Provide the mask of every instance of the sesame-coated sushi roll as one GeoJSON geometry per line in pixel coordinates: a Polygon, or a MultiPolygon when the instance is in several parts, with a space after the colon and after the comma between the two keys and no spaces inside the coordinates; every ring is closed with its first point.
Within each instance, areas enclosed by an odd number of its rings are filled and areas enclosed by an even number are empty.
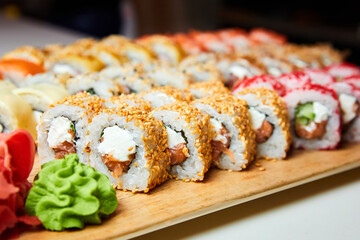
{"type": "Polygon", "coordinates": [[[104,75],[97,73],[91,73],[89,74],[83,74],[72,77],[66,80],[65,85],[70,94],[74,94],[85,91],[91,94],[91,95],[95,95],[105,99],[107,99],[114,96],[118,96],[122,94],[128,94],[130,91],[126,86],[122,85],[108,77],[104,75]]]}
{"type": "Polygon", "coordinates": [[[289,150],[291,142],[290,125],[287,111],[285,103],[281,97],[274,91],[264,88],[253,89],[245,89],[237,93],[236,97],[246,100],[249,109],[252,125],[255,131],[257,145],[256,152],[257,158],[270,158],[281,159],[285,158],[288,150],[289,150]]]}
{"type": "Polygon", "coordinates": [[[177,101],[182,101],[189,102],[193,100],[193,98],[190,92],[187,89],[181,90],[171,86],[165,86],[163,87],[154,88],[148,91],[138,94],[137,96],[146,100],[150,102],[153,108],[155,108],[163,106],[167,104],[173,103],[177,101]]]}
{"type": "Polygon", "coordinates": [[[99,71],[105,67],[105,66],[98,58],[91,56],[75,55],[69,54],[67,55],[56,55],[50,58],[45,64],[47,70],[59,74],[66,73],[70,74],[74,76],[85,73],[90,73],[99,71]]]}
{"type": "Polygon", "coordinates": [[[197,99],[218,94],[226,94],[224,95],[230,94],[230,93],[229,89],[225,87],[223,83],[219,81],[205,81],[207,82],[202,82],[194,83],[190,85],[189,90],[195,99],[197,99]]]}
{"type": "Polygon", "coordinates": [[[127,106],[135,107],[146,112],[150,112],[152,109],[151,102],[148,101],[140,97],[136,97],[138,96],[134,94],[129,94],[127,95],[123,95],[110,98],[106,103],[105,103],[107,107],[112,108],[118,107],[127,106]]]}
{"type": "Polygon", "coordinates": [[[176,68],[175,67],[167,66],[158,66],[157,68],[147,73],[147,77],[148,77],[154,80],[158,85],[163,86],[170,85],[178,88],[183,89],[187,88],[191,82],[192,81],[188,75],[182,72],[176,68]]]}
{"type": "Polygon", "coordinates": [[[183,102],[177,102],[155,109],[152,113],[154,117],[162,121],[166,129],[167,135],[167,143],[169,151],[171,168],[169,173],[171,177],[185,181],[202,181],[211,164],[211,145],[210,143],[212,135],[209,115],[204,115],[198,109],[183,102]]]}
{"type": "Polygon", "coordinates": [[[100,110],[104,105],[104,100],[96,96],[92,96],[85,92],[83,92],[76,95],[70,96],[52,106],[43,114],[37,127],[38,139],[38,153],[40,164],[43,164],[54,159],[62,159],[66,155],[70,153],[77,153],[81,162],[85,164],[89,164],[89,155],[87,151],[87,128],[92,116],[100,110]]]}
{"type": "Polygon", "coordinates": [[[307,85],[303,87],[290,90],[287,93],[284,97],[290,118],[291,130],[293,137],[293,144],[295,148],[314,149],[333,149],[337,147],[341,137],[341,121],[340,108],[338,98],[334,91],[319,85],[307,85]]]}
{"type": "Polygon", "coordinates": [[[221,169],[240,171],[246,168],[249,163],[254,159],[256,143],[255,140],[255,133],[251,125],[249,112],[247,108],[246,101],[238,99],[231,95],[216,95],[196,100],[192,104],[204,113],[210,115],[210,122],[212,126],[212,133],[213,133],[211,142],[212,148],[212,158],[214,165],[221,169]]]}
{"type": "Polygon", "coordinates": [[[210,62],[206,62],[208,63],[199,63],[189,66],[179,66],[182,71],[188,75],[192,79],[196,82],[214,81],[218,81],[222,82],[226,81],[223,78],[222,73],[218,70],[215,64],[210,62]]]}
{"type": "Polygon", "coordinates": [[[41,49],[31,46],[22,46],[4,54],[1,59],[20,59],[28,61],[41,66],[43,65],[45,57],[44,53],[41,49]]]}
{"type": "Polygon", "coordinates": [[[92,119],[89,128],[90,165],[108,176],[112,184],[121,189],[128,190],[135,192],[147,192],[155,186],[164,182],[168,177],[167,169],[169,165],[169,161],[167,147],[167,135],[164,127],[161,122],[150,115],[134,107],[127,106],[123,106],[119,108],[103,109],[92,119]]]}

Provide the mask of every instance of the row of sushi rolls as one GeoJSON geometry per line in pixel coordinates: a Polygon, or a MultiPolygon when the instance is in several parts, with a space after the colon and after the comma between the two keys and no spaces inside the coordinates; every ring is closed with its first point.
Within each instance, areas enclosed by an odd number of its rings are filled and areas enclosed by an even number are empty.
{"type": "Polygon", "coordinates": [[[53,44],[43,47],[23,46],[4,54],[0,61],[0,109],[0,132],[9,133],[19,128],[28,130],[36,141],[40,164],[44,166],[56,159],[68,159],[76,153],[79,162],[92,167],[107,176],[112,186],[126,191],[147,192],[170,178],[185,181],[202,181],[211,166],[230,171],[243,171],[256,159],[285,159],[290,148],[327,150],[336,149],[340,141],[360,142],[359,102],[360,98],[360,68],[353,64],[344,62],[347,55],[328,44],[301,45],[288,42],[286,36],[269,30],[258,28],[249,31],[238,29],[224,29],[216,31],[192,31],[188,33],[147,35],[134,40],[118,35],[112,35],[102,39],[82,39],[67,45],[53,44]]]}

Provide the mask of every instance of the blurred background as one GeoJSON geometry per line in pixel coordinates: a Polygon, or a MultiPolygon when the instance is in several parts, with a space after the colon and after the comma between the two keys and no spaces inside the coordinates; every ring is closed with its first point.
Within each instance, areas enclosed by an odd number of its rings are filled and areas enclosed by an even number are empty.
{"type": "Polygon", "coordinates": [[[336,48],[352,52],[348,61],[360,64],[360,1],[353,1],[345,0],[335,3],[305,0],[295,4],[291,1],[275,1],[266,4],[258,2],[230,0],[109,0],[103,1],[93,0],[0,0],[1,14],[6,18],[16,19],[21,18],[27,19],[31,18],[73,30],[90,36],[99,38],[112,34],[120,34],[134,38],[145,34],[162,33],[187,32],[192,29],[203,30],[213,30],[221,28],[236,27],[247,29],[258,27],[264,27],[287,35],[291,42],[304,43],[331,42],[336,48]]]}

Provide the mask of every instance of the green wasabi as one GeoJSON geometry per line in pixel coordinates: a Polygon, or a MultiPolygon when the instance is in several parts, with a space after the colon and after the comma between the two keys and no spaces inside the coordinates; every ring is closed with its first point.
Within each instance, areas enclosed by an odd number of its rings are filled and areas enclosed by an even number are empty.
{"type": "Polygon", "coordinates": [[[27,213],[31,216],[37,216],[41,221],[46,229],[60,231],[69,228],[83,228],[85,223],[94,224],[101,224],[101,217],[105,217],[115,211],[117,204],[117,199],[115,191],[111,185],[109,179],[103,174],[97,171],[93,168],[80,163],[77,154],[70,154],[65,156],[65,159],[55,160],[44,164],[35,181],[28,195],[25,206],[27,213]]]}
{"type": "Polygon", "coordinates": [[[307,126],[310,122],[315,120],[315,116],[316,116],[314,112],[313,103],[311,102],[309,103],[301,104],[297,106],[295,111],[296,123],[307,126]]]}

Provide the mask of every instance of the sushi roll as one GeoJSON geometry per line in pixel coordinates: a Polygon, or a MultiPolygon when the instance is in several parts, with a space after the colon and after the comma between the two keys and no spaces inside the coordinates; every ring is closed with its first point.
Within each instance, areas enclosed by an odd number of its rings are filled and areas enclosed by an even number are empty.
{"type": "Polygon", "coordinates": [[[181,60],[182,59],[184,54],[183,51],[179,45],[169,37],[162,35],[155,34],[153,35],[144,36],[136,40],[137,43],[149,49],[153,52],[154,52],[158,60],[172,64],[178,64],[181,60]]]}
{"type": "Polygon", "coordinates": [[[287,40],[286,36],[280,34],[266,29],[260,28],[253,28],[249,33],[249,38],[253,45],[254,44],[273,44],[282,45],[286,43],[288,41],[287,40]]]}
{"type": "Polygon", "coordinates": [[[286,105],[282,98],[274,91],[266,88],[253,88],[251,89],[244,89],[236,94],[235,96],[246,101],[248,106],[252,125],[255,131],[255,139],[257,144],[256,153],[257,158],[261,158],[284,159],[286,156],[291,144],[292,139],[290,131],[290,125],[286,105]]]}
{"type": "Polygon", "coordinates": [[[51,107],[43,114],[37,127],[38,139],[38,153],[40,164],[43,164],[54,159],[63,159],[66,154],[73,153],[77,153],[79,157],[80,163],[89,164],[89,155],[87,147],[87,137],[88,125],[94,115],[104,107],[104,100],[96,96],[92,96],[85,92],[75,95],[67,97],[51,107]]]}
{"type": "Polygon", "coordinates": [[[360,142],[360,121],[359,117],[360,107],[359,103],[360,99],[360,89],[348,82],[343,81],[341,82],[335,82],[327,85],[327,87],[333,90],[337,93],[340,105],[342,122],[343,139],[350,142],[360,142]]]}
{"type": "Polygon", "coordinates": [[[303,72],[309,76],[312,84],[316,84],[324,86],[335,83],[335,78],[322,69],[304,69],[304,71],[303,72]]]}
{"type": "Polygon", "coordinates": [[[288,90],[301,87],[311,83],[311,79],[310,79],[309,75],[303,72],[295,72],[287,74],[282,74],[281,76],[277,78],[277,81],[281,83],[286,89],[288,92],[288,90]]]}
{"type": "Polygon", "coordinates": [[[255,149],[256,145],[255,138],[255,133],[251,125],[249,112],[247,108],[246,101],[238,99],[231,95],[215,95],[193,101],[193,106],[200,110],[205,114],[209,114],[213,133],[211,141],[212,151],[212,160],[214,165],[219,168],[228,170],[239,171],[245,169],[255,156],[255,149]]]}
{"type": "Polygon", "coordinates": [[[285,102],[286,102],[290,120],[292,136],[293,136],[293,144],[295,148],[312,149],[335,149],[340,141],[341,135],[341,121],[340,108],[338,98],[334,91],[319,85],[312,85],[310,84],[302,87],[289,90],[284,97],[285,102]]]}
{"type": "Polygon", "coordinates": [[[143,112],[135,107],[124,106],[120,108],[106,109],[101,110],[92,120],[89,127],[90,165],[108,176],[112,184],[116,186],[120,189],[136,192],[147,192],[155,186],[164,182],[168,177],[167,169],[169,165],[169,161],[167,147],[167,135],[164,127],[161,122],[157,120],[149,114],[143,112]]]}
{"type": "Polygon", "coordinates": [[[30,87],[34,85],[41,84],[49,84],[59,86],[65,89],[66,89],[66,83],[69,79],[73,77],[73,76],[67,73],[59,74],[58,74],[51,72],[47,72],[45,73],[37,74],[32,76],[28,76],[21,85],[21,87],[30,87]]]}
{"type": "Polygon", "coordinates": [[[137,97],[142,98],[147,101],[149,101],[153,108],[155,108],[163,106],[167,104],[174,103],[178,101],[183,101],[188,103],[193,100],[193,98],[191,94],[187,89],[181,90],[171,86],[165,86],[163,87],[154,88],[148,91],[138,94],[137,97]]]}
{"type": "Polygon", "coordinates": [[[148,101],[134,94],[129,94],[127,95],[122,95],[110,98],[105,104],[106,104],[106,106],[110,108],[121,107],[125,106],[125,107],[129,106],[131,107],[135,107],[145,112],[150,112],[152,109],[151,102],[148,101]]]}
{"type": "Polygon", "coordinates": [[[95,95],[105,99],[107,99],[114,96],[118,96],[122,94],[128,94],[130,90],[124,85],[119,84],[118,82],[98,73],[91,73],[87,74],[82,74],[68,79],[65,84],[66,88],[72,96],[73,95],[79,92],[85,91],[92,95],[95,95]]]}
{"type": "Polygon", "coordinates": [[[49,84],[38,84],[30,87],[24,88],[19,88],[12,90],[12,93],[23,98],[32,107],[32,111],[34,116],[37,123],[39,123],[41,115],[48,109],[50,105],[54,104],[59,101],[68,96],[69,94],[64,88],[57,86],[49,84]]]}
{"type": "Polygon", "coordinates": [[[36,141],[36,122],[34,117],[32,113],[32,109],[30,105],[26,101],[20,97],[11,93],[11,90],[8,88],[7,90],[3,89],[0,90],[0,133],[8,133],[12,132],[17,129],[24,129],[28,131],[36,141]]]}
{"type": "Polygon", "coordinates": [[[112,35],[110,36],[105,38],[101,40],[101,44],[102,43],[111,47],[119,54],[126,57],[130,62],[137,63],[141,63],[153,61],[155,58],[154,54],[146,48],[124,37],[117,35],[112,35]]]}
{"type": "Polygon", "coordinates": [[[20,59],[31,62],[37,65],[42,66],[44,62],[45,56],[45,55],[41,49],[35,47],[29,46],[22,46],[4,54],[2,57],[3,60],[18,59],[20,59]]]}
{"type": "Polygon", "coordinates": [[[189,34],[190,37],[202,47],[205,51],[223,53],[229,53],[232,51],[232,47],[228,45],[224,42],[222,40],[216,33],[208,32],[195,31],[191,31],[189,34]]]}
{"type": "Polygon", "coordinates": [[[177,33],[173,35],[172,38],[177,44],[181,46],[181,47],[185,53],[189,55],[194,54],[198,54],[204,51],[204,49],[194,40],[189,36],[186,34],[181,33],[177,33]]]}
{"type": "Polygon", "coordinates": [[[251,43],[248,37],[248,35],[244,30],[236,28],[231,28],[233,29],[224,29],[216,31],[216,33],[224,43],[225,43],[237,52],[240,52],[245,50],[250,47],[251,43]]]}
{"type": "Polygon", "coordinates": [[[284,85],[278,81],[273,77],[266,75],[260,75],[240,82],[232,89],[232,93],[235,95],[242,90],[247,88],[251,89],[266,88],[274,91],[281,96],[284,96],[286,92],[286,89],[284,85]]]}
{"type": "Polygon", "coordinates": [[[189,89],[189,90],[193,96],[193,98],[197,99],[214,95],[224,94],[225,95],[230,94],[230,92],[228,88],[226,88],[222,82],[215,80],[216,81],[211,81],[199,82],[190,84],[189,89]]]}
{"type": "Polygon", "coordinates": [[[179,179],[186,181],[202,181],[211,164],[211,145],[210,143],[212,135],[209,115],[204,115],[199,110],[194,107],[189,105],[185,102],[176,102],[153,110],[153,116],[163,122],[167,133],[167,143],[170,156],[170,163],[171,167],[169,173],[172,178],[179,179]]]}
{"type": "Polygon", "coordinates": [[[158,66],[156,69],[152,70],[145,75],[145,76],[150,78],[154,80],[154,82],[161,86],[165,86],[168,85],[182,89],[186,89],[189,85],[191,81],[190,77],[176,68],[175,67],[165,66],[158,66]]]}
{"type": "Polygon", "coordinates": [[[189,66],[182,67],[181,65],[179,66],[180,70],[186,74],[192,79],[196,82],[215,81],[223,82],[226,80],[224,79],[223,78],[222,73],[217,69],[216,65],[210,62],[206,63],[199,63],[189,66]]]}
{"type": "Polygon", "coordinates": [[[45,69],[40,65],[26,60],[20,59],[3,59],[5,60],[0,60],[0,74],[4,80],[6,80],[10,81],[16,85],[19,86],[23,83],[25,78],[30,75],[33,75],[46,72],[45,71],[45,69]]]}
{"type": "Polygon", "coordinates": [[[354,76],[345,77],[343,80],[343,81],[351,84],[358,88],[360,88],[360,75],[352,75],[354,76]]]}
{"type": "Polygon", "coordinates": [[[45,65],[48,70],[54,73],[59,74],[67,73],[74,76],[85,73],[90,73],[99,71],[106,66],[97,58],[92,56],[86,56],[71,54],[66,55],[54,56],[47,60],[45,65]]]}
{"type": "Polygon", "coordinates": [[[325,68],[325,71],[328,71],[326,72],[337,79],[338,81],[343,79],[347,77],[356,76],[360,76],[360,67],[350,63],[340,63],[336,64],[333,64],[325,68]]]}

